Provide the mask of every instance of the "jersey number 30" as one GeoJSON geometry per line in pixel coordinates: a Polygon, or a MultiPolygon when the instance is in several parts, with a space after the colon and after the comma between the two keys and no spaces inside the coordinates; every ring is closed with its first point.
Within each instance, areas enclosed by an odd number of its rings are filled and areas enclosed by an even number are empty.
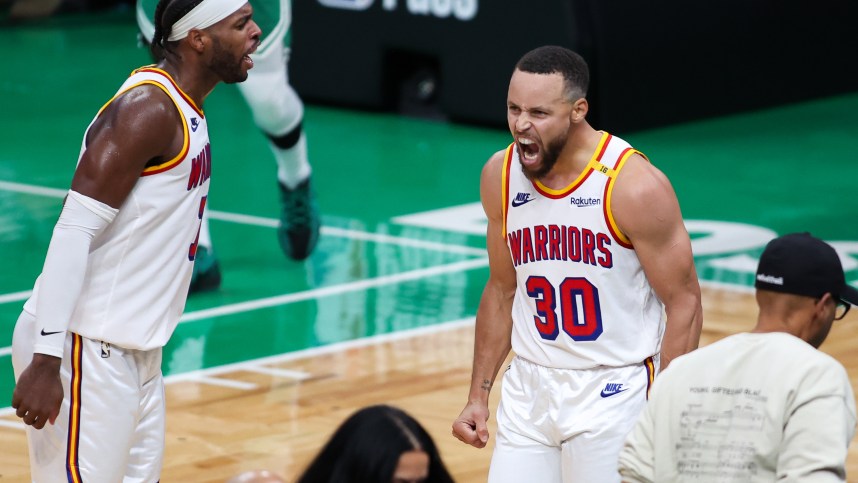
{"type": "Polygon", "coordinates": [[[546,340],[554,340],[558,337],[560,328],[575,341],[594,341],[602,334],[602,324],[598,290],[594,285],[584,278],[574,277],[565,278],[556,291],[553,285],[544,276],[530,276],[526,283],[527,294],[535,300],[536,308],[538,316],[534,316],[535,326],[541,337],[546,340]],[[558,315],[556,311],[558,294],[560,302],[560,324],[558,324],[558,315]]]}

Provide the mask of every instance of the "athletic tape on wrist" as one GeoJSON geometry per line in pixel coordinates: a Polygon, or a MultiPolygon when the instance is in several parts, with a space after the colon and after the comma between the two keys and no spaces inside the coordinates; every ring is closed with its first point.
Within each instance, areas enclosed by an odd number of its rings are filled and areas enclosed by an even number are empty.
{"type": "Polygon", "coordinates": [[[203,29],[213,25],[232,14],[248,2],[246,0],[204,0],[175,23],[172,27],[171,33],[167,40],[170,41],[176,41],[185,38],[192,29],[203,29]]]}

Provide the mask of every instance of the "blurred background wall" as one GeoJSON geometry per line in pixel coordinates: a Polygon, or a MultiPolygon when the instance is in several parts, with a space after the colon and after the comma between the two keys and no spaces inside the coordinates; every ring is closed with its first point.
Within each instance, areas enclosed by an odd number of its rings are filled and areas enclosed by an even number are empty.
{"type": "Polygon", "coordinates": [[[290,66],[293,85],[308,101],[403,112],[423,116],[493,125],[505,125],[505,99],[509,77],[518,58],[530,49],[547,44],[564,45],[582,54],[591,66],[590,116],[593,126],[624,132],[858,90],[858,80],[851,67],[858,49],[854,28],[858,17],[858,2],[841,0],[723,0],[719,1],[559,0],[296,0],[293,5],[293,54],[290,66]]]}
{"type": "MultiPolygon", "coordinates": [[[[590,121],[595,127],[625,132],[858,91],[858,80],[853,65],[858,49],[858,2],[843,0],[723,0],[719,1],[559,0],[293,0],[292,5],[292,55],[289,68],[293,85],[307,102],[394,112],[423,117],[500,127],[505,126],[505,99],[509,77],[517,59],[530,49],[547,44],[563,45],[581,53],[591,66],[590,121]]],[[[133,8],[133,0],[0,0],[7,21],[25,21],[57,14],[133,8]]]]}

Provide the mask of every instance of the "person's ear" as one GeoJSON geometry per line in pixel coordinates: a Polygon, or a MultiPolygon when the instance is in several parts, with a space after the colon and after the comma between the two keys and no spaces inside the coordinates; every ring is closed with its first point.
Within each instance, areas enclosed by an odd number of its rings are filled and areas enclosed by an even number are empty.
{"type": "Polygon", "coordinates": [[[831,293],[825,293],[822,297],[818,299],[814,307],[817,318],[823,319],[827,316],[829,302],[833,300],[833,297],[831,293]]]}
{"type": "Polygon", "coordinates": [[[572,110],[570,114],[570,119],[572,123],[579,123],[585,119],[588,112],[589,107],[588,102],[585,98],[580,98],[574,102],[572,110]]]}
{"type": "Polygon", "coordinates": [[[202,53],[205,49],[208,42],[208,37],[206,33],[201,30],[197,29],[191,29],[188,35],[188,39],[190,44],[193,49],[199,53],[202,53]]]}

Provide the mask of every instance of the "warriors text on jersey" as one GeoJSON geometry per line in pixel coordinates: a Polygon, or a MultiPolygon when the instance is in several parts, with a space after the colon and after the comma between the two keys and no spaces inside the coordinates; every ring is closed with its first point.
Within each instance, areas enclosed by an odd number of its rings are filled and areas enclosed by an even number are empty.
{"type": "MultiPolygon", "coordinates": [[[[211,169],[210,148],[206,122],[203,113],[164,70],[147,67],[134,71],[111,101],[126,91],[144,84],[154,85],[170,96],[181,115],[184,133],[183,149],[178,156],[161,164],[147,167],[122,205],[112,223],[92,241],[83,288],[69,324],[68,330],[87,338],[106,342],[129,349],[149,350],[165,345],[175,328],[184,308],[196,250],[196,241],[208,192],[211,169]]],[[[32,295],[25,305],[25,311],[36,314],[39,283],[38,279],[32,295]]],[[[85,133],[81,156],[87,147],[85,133]]]]}
{"type": "Polygon", "coordinates": [[[611,194],[616,176],[630,156],[637,152],[624,141],[604,132],[601,140],[587,167],[572,184],[561,190],[554,190],[525,177],[514,142],[507,150],[504,163],[504,232],[517,276],[517,286],[512,309],[513,324],[512,347],[517,355],[543,366],[568,369],[584,369],[599,366],[622,366],[640,363],[658,352],[664,327],[662,304],[650,286],[631,243],[618,229],[611,213],[611,194]]]}

